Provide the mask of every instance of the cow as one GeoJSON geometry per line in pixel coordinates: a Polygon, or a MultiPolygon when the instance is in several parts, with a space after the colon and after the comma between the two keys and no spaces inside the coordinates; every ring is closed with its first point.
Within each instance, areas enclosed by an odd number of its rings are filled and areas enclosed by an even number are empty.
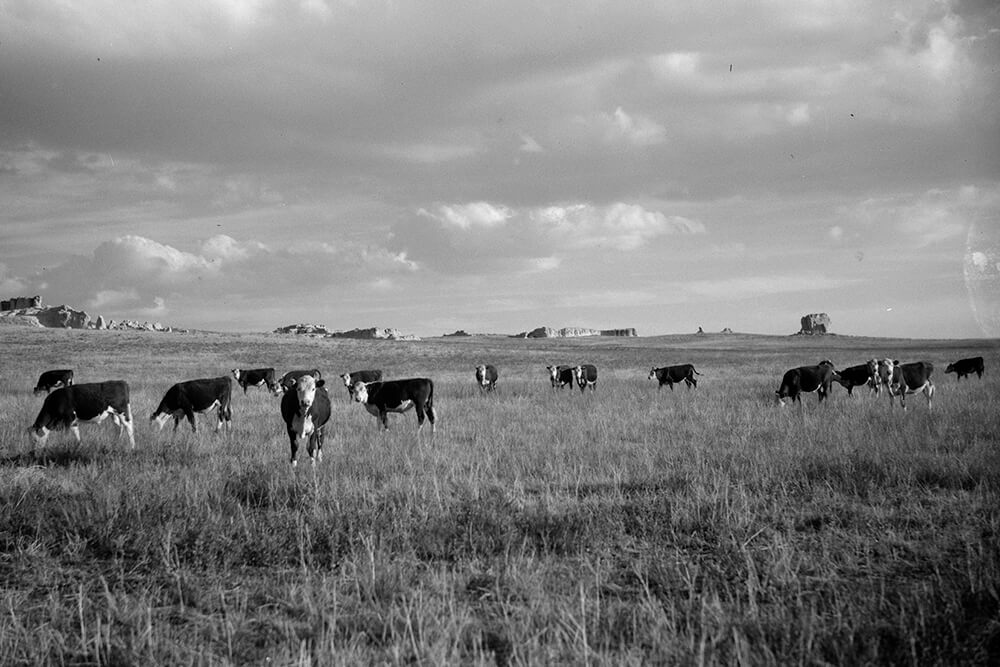
{"type": "Polygon", "coordinates": [[[572,388],[573,383],[575,379],[573,366],[564,365],[552,366],[551,365],[546,367],[549,373],[551,385],[553,389],[557,389],[567,385],[572,388]]]}
{"type": "Polygon", "coordinates": [[[688,388],[697,388],[697,380],[694,375],[701,375],[692,364],[682,364],[680,365],[667,366],[658,368],[653,366],[649,373],[647,379],[652,379],[656,378],[658,381],[658,391],[665,383],[672,391],[675,383],[678,384],[683,381],[688,388]]]}
{"type": "Polygon", "coordinates": [[[34,395],[43,392],[48,393],[55,388],[71,386],[73,382],[74,371],[68,369],[46,371],[41,374],[33,390],[34,395]]]}
{"type": "Polygon", "coordinates": [[[589,385],[591,391],[596,391],[596,384],[598,375],[596,366],[589,364],[583,364],[572,368],[573,375],[581,391],[584,392],[589,385]]]}
{"type": "Polygon", "coordinates": [[[370,382],[381,381],[383,378],[383,371],[379,369],[362,370],[345,373],[339,376],[343,381],[349,393],[349,398],[353,398],[353,393],[354,387],[357,382],[370,382]]]}
{"type": "Polygon", "coordinates": [[[156,409],[150,416],[150,421],[158,423],[160,431],[172,416],[174,420],[174,432],[178,428],[181,418],[186,417],[190,424],[193,432],[196,432],[195,413],[204,413],[218,407],[216,433],[225,425],[231,429],[231,383],[229,375],[214,378],[198,379],[176,383],[169,388],[156,409]]]}
{"type": "Polygon", "coordinates": [[[133,420],[130,405],[129,386],[125,381],[114,380],[95,383],[83,383],[59,388],[47,395],[33,426],[29,429],[36,445],[45,446],[50,431],[68,428],[72,433],[78,445],[81,441],[79,423],[99,423],[110,416],[119,429],[118,437],[127,432],[130,447],[135,448],[133,420]]]}
{"type": "Polygon", "coordinates": [[[295,380],[305,375],[310,375],[317,380],[322,380],[322,373],[317,369],[312,370],[294,370],[286,372],[280,379],[278,382],[279,390],[281,392],[286,392],[295,384],[295,380]]]}
{"type": "Polygon", "coordinates": [[[804,366],[788,370],[783,376],[780,387],[775,393],[780,406],[784,406],[786,397],[801,404],[800,394],[804,392],[809,393],[816,391],[821,404],[828,394],[832,383],[838,376],[831,361],[823,360],[816,366],[804,366]]]}
{"type": "Polygon", "coordinates": [[[968,376],[975,372],[979,378],[982,378],[984,371],[984,361],[982,356],[977,357],[962,359],[948,365],[944,373],[956,373],[956,380],[959,381],[964,377],[968,376]]]}
{"type": "Polygon", "coordinates": [[[923,361],[901,364],[896,360],[887,358],[879,361],[878,370],[879,377],[882,383],[888,390],[890,405],[894,396],[899,396],[902,408],[906,410],[905,399],[906,394],[924,393],[927,400],[928,410],[932,409],[932,399],[934,392],[934,386],[931,380],[934,365],[930,362],[923,361]]]}
{"type": "Polygon", "coordinates": [[[498,372],[495,366],[488,364],[481,364],[475,368],[475,378],[481,392],[495,391],[498,378],[498,372]]]}
{"type": "Polygon", "coordinates": [[[871,393],[878,393],[880,385],[877,380],[878,374],[878,360],[872,359],[863,364],[854,365],[839,371],[834,379],[846,389],[849,396],[853,395],[853,388],[865,385],[868,385],[871,393]]]}
{"type": "Polygon", "coordinates": [[[285,424],[290,443],[290,462],[293,467],[297,466],[297,451],[300,444],[305,444],[312,465],[322,460],[322,447],[325,428],[331,416],[331,405],[323,380],[317,380],[309,374],[305,374],[296,379],[281,400],[281,414],[285,424]]]}
{"type": "Polygon", "coordinates": [[[266,385],[269,391],[273,393],[280,393],[273,368],[245,369],[232,369],[232,374],[237,383],[242,387],[245,395],[249,386],[260,387],[266,385]]]}
{"type": "Polygon", "coordinates": [[[359,382],[354,385],[354,400],[364,405],[366,409],[380,421],[386,430],[388,430],[388,412],[403,413],[415,407],[418,423],[418,432],[422,427],[426,415],[431,424],[432,434],[435,430],[436,413],[433,406],[433,381],[427,378],[413,378],[389,381],[378,381],[370,383],[359,382]]]}

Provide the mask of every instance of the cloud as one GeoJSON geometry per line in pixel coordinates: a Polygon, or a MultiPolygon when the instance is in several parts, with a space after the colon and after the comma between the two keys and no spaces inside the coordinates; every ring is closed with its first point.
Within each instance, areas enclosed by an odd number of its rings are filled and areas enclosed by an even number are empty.
{"type": "Polygon", "coordinates": [[[612,250],[626,252],[638,249],[666,236],[703,234],[707,230],[700,221],[681,216],[670,216],[637,204],[618,202],[604,206],[583,203],[575,204],[516,208],[494,203],[481,201],[464,204],[442,204],[430,210],[422,208],[417,211],[417,220],[398,224],[394,227],[392,246],[406,251],[428,267],[451,273],[527,273],[551,271],[597,251],[612,250]]]}
{"type": "Polygon", "coordinates": [[[666,140],[666,128],[647,117],[640,115],[631,115],[625,112],[623,108],[619,105],[612,114],[601,114],[598,118],[598,124],[603,126],[603,135],[606,142],[611,143],[624,142],[636,146],[650,146],[662,143],[666,140]]]}
{"type": "Polygon", "coordinates": [[[90,256],[77,256],[34,276],[21,280],[26,287],[44,292],[46,300],[86,307],[114,317],[157,316],[170,312],[174,304],[190,305],[204,300],[224,301],[228,299],[281,299],[305,290],[313,292],[335,286],[340,288],[370,284],[390,284],[391,276],[416,271],[420,267],[403,253],[379,247],[349,243],[336,246],[326,243],[306,244],[275,249],[255,241],[242,241],[227,235],[217,235],[206,240],[194,251],[187,251],[140,236],[128,235],[100,243],[90,256]]]}

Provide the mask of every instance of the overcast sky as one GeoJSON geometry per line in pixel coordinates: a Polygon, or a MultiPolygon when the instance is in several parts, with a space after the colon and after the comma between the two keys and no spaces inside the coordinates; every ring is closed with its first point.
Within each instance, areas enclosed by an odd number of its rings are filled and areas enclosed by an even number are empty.
{"type": "Polygon", "coordinates": [[[1000,221],[1000,6],[997,2],[785,0],[749,2],[650,2],[235,0],[104,1],[0,0],[0,295],[33,295],[113,318],[138,318],[182,327],[261,331],[300,321],[341,329],[382,325],[425,336],[455,331],[514,333],[539,326],[636,327],[641,335],[721,330],[793,334],[803,313],[827,312],[839,334],[956,338],[999,334],[974,313],[996,308],[1000,289],[969,294],[962,270],[967,254],[993,258],[1000,221]]]}

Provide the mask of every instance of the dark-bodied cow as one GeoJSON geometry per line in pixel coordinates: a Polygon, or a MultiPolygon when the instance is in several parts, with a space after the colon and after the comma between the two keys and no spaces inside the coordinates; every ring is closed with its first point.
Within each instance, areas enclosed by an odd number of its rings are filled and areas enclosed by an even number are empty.
{"type": "Polygon", "coordinates": [[[650,371],[647,379],[657,378],[658,382],[658,391],[664,385],[668,385],[672,391],[675,383],[678,384],[683,381],[689,389],[693,387],[697,389],[697,380],[694,375],[701,375],[692,364],[683,364],[679,365],[667,366],[658,368],[654,367],[650,371]]]}
{"type": "Polygon", "coordinates": [[[956,373],[956,381],[975,373],[977,374],[978,378],[982,378],[984,371],[984,361],[982,356],[977,357],[962,359],[948,365],[944,373],[956,373]]]}
{"type": "Polygon", "coordinates": [[[294,385],[296,380],[305,375],[309,375],[318,380],[322,380],[322,373],[317,369],[311,370],[294,370],[286,372],[278,382],[280,392],[286,392],[294,385]]]}
{"type": "Polygon", "coordinates": [[[588,387],[595,392],[598,375],[596,366],[589,364],[582,364],[573,368],[573,376],[582,393],[588,387]]]}
{"type": "Polygon", "coordinates": [[[779,389],[775,392],[780,405],[785,406],[785,397],[801,404],[800,393],[806,393],[817,392],[819,402],[823,401],[829,392],[832,382],[836,379],[837,374],[832,363],[828,360],[824,360],[817,365],[800,367],[788,370],[783,376],[779,389]]]}
{"type": "Polygon", "coordinates": [[[71,431],[77,443],[81,441],[79,423],[99,423],[110,416],[119,429],[119,437],[126,432],[131,446],[135,448],[133,421],[130,407],[129,388],[125,381],[107,381],[96,383],[85,383],[59,388],[47,395],[36,419],[30,430],[35,443],[44,447],[50,431],[67,428],[71,431]]]}
{"type": "Polygon", "coordinates": [[[498,378],[498,372],[495,366],[488,364],[481,364],[475,368],[475,378],[481,392],[495,391],[498,378]]]}
{"type": "Polygon", "coordinates": [[[431,424],[432,433],[435,429],[436,413],[433,406],[433,381],[427,378],[407,379],[367,383],[359,382],[354,385],[354,400],[364,405],[371,414],[377,417],[387,431],[388,427],[387,417],[389,412],[403,413],[411,409],[416,409],[418,432],[424,423],[425,415],[431,424]]]}
{"type": "Polygon", "coordinates": [[[572,388],[575,378],[573,366],[563,365],[553,366],[551,365],[546,367],[549,373],[551,385],[554,390],[568,385],[572,388]]]}
{"type": "Polygon", "coordinates": [[[265,386],[273,393],[280,393],[278,384],[275,378],[275,372],[273,368],[246,369],[237,368],[232,370],[232,374],[237,383],[242,387],[245,395],[249,386],[259,387],[265,386]]]}
{"type": "Polygon", "coordinates": [[[922,361],[900,364],[898,360],[886,359],[879,361],[878,370],[880,381],[888,390],[890,405],[894,396],[899,396],[901,405],[906,410],[905,398],[907,394],[924,393],[928,405],[928,409],[932,409],[932,399],[934,392],[934,386],[931,380],[934,365],[930,362],[922,361]]]}
{"type": "Polygon", "coordinates": [[[322,460],[322,447],[325,429],[331,414],[330,400],[322,380],[317,380],[309,374],[305,374],[296,380],[281,399],[281,412],[290,442],[290,461],[293,467],[297,465],[297,451],[300,444],[305,444],[312,465],[322,460]]]}
{"type": "Polygon", "coordinates": [[[340,377],[343,381],[349,393],[349,397],[353,398],[354,385],[358,382],[370,382],[381,381],[383,378],[383,371],[379,369],[374,369],[370,370],[360,370],[347,373],[343,373],[340,377]]]}
{"type": "Polygon", "coordinates": [[[878,366],[877,360],[873,359],[865,363],[848,367],[837,372],[837,376],[833,379],[847,389],[848,395],[852,395],[853,388],[865,385],[868,385],[872,393],[878,393],[880,385],[877,380],[878,376],[877,372],[878,366]]]}
{"type": "Polygon", "coordinates": [[[186,417],[190,424],[193,432],[196,432],[195,413],[204,413],[218,408],[217,432],[225,425],[231,429],[231,382],[229,376],[220,377],[190,380],[175,384],[169,388],[150,418],[151,422],[156,422],[161,430],[171,416],[174,420],[174,432],[178,428],[181,418],[186,417]]]}
{"type": "Polygon", "coordinates": [[[44,391],[47,393],[56,388],[71,386],[73,382],[74,375],[73,370],[67,369],[45,371],[41,374],[32,392],[36,394],[44,391]]]}

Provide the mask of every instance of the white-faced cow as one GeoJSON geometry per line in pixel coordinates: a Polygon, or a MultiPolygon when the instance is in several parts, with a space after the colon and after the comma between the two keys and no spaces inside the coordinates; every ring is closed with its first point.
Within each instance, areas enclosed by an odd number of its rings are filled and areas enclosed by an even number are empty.
{"type": "Polygon", "coordinates": [[[675,383],[678,384],[683,381],[688,388],[697,388],[697,380],[694,375],[701,375],[692,364],[677,365],[661,367],[653,367],[649,373],[647,379],[652,379],[656,378],[658,381],[658,390],[667,384],[672,391],[675,383]]]}
{"type": "Polygon", "coordinates": [[[852,395],[853,388],[865,385],[867,385],[872,393],[878,393],[880,385],[877,380],[878,376],[877,370],[878,366],[877,360],[873,359],[865,363],[856,365],[837,371],[837,376],[833,379],[847,389],[848,396],[852,395]]]}
{"type": "Polygon", "coordinates": [[[204,413],[218,408],[217,432],[225,425],[231,429],[231,382],[229,376],[191,380],[175,384],[169,388],[150,418],[150,422],[156,422],[161,430],[172,416],[174,420],[174,432],[178,428],[181,418],[186,417],[190,424],[193,432],[196,432],[195,413],[204,413]]]}
{"type": "Polygon", "coordinates": [[[331,415],[331,407],[330,400],[322,380],[317,380],[308,373],[295,380],[290,390],[285,393],[281,401],[281,412],[290,442],[290,461],[293,467],[297,465],[297,449],[304,443],[312,465],[322,460],[322,448],[325,428],[331,415]]]}
{"type": "Polygon", "coordinates": [[[837,374],[832,363],[828,360],[824,360],[817,365],[800,367],[788,370],[783,376],[779,389],[775,392],[780,405],[785,406],[785,397],[801,404],[800,393],[806,393],[817,392],[819,402],[823,401],[829,392],[832,382],[836,379],[837,374]]]}
{"type": "Polygon", "coordinates": [[[931,380],[933,369],[933,363],[922,361],[901,364],[896,360],[887,358],[879,361],[878,371],[881,382],[888,390],[890,405],[894,396],[899,396],[901,405],[906,410],[905,398],[907,394],[924,393],[927,400],[928,409],[932,409],[932,399],[934,392],[934,386],[931,380]]]}
{"type": "Polygon", "coordinates": [[[322,373],[317,369],[311,370],[294,370],[286,372],[280,379],[278,382],[279,390],[282,392],[287,392],[295,383],[297,379],[305,375],[309,375],[318,380],[322,380],[322,373]]]}
{"type": "Polygon", "coordinates": [[[498,378],[498,372],[495,366],[488,364],[481,364],[476,367],[475,372],[475,376],[476,382],[482,392],[495,391],[498,378]]]}
{"type": "Polygon", "coordinates": [[[418,432],[424,423],[425,415],[431,424],[432,433],[435,429],[436,415],[433,405],[433,381],[427,378],[407,379],[367,383],[359,382],[354,385],[354,400],[364,405],[367,410],[379,420],[386,430],[388,430],[387,416],[389,412],[403,413],[414,408],[417,416],[418,432]]]}
{"type": "Polygon", "coordinates": [[[370,370],[360,370],[341,374],[340,377],[348,391],[350,398],[353,398],[354,385],[358,382],[370,382],[381,381],[383,378],[383,371],[379,369],[374,369],[370,370]]]}
{"type": "Polygon", "coordinates": [[[41,374],[32,392],[36,394],[44,391],[47,393],[56,388],[71,386],[73,382],[74,373],[71,369],[48,370],[41,374]]]}
{"type": "Polygon", "coordinates": [[[977,374],[978,378],[982,378],[984,371],[984,361],[982,356],[977,357],[962,359],[948,365],[944,373],[956,373],[956,381],[975,373],[977,374]]]}
{"type": "Polygon", "coordinates": [[[571,389],[575,379],[574,370],[575,366],[561,365],[555,366],[551,365],[546,367],[549,374],[552,388],[555,389],[561,388],[568,385],[571,389]]]}
{"type": "Polygon", "coordinates": [[[242,387],[245,395],[249,386],[259,387],[265,386],[273,393],[280,393],[279,387],[275,377],[275,372],[273,368],[246,369],[237,368],[232,370],[232,374],[237,383],[242,387]]]}
{"type": "Polygon", "coordinates": [[[85,383],[59,388],[47,395],[34,424],[30,429],[36,445],[45,446],[50,431],[67,428],[71,431],[77,443],[81,441],[79,423],[99,423],[110,416],[119,429],[119,437],[126,432],[131,446],[135,448],[133,421],[130,407],[129,388],[125,381],[107,381],[98,383],[85,383]]]}
{"type": "Polygon", "coordinates": [[[596,386],[598,375],[596,366],[589,364],[584,364],[574,367],[572,371],[574,378],[582,393],[589,387],[592,391],[596,391],[596,386]]]}

